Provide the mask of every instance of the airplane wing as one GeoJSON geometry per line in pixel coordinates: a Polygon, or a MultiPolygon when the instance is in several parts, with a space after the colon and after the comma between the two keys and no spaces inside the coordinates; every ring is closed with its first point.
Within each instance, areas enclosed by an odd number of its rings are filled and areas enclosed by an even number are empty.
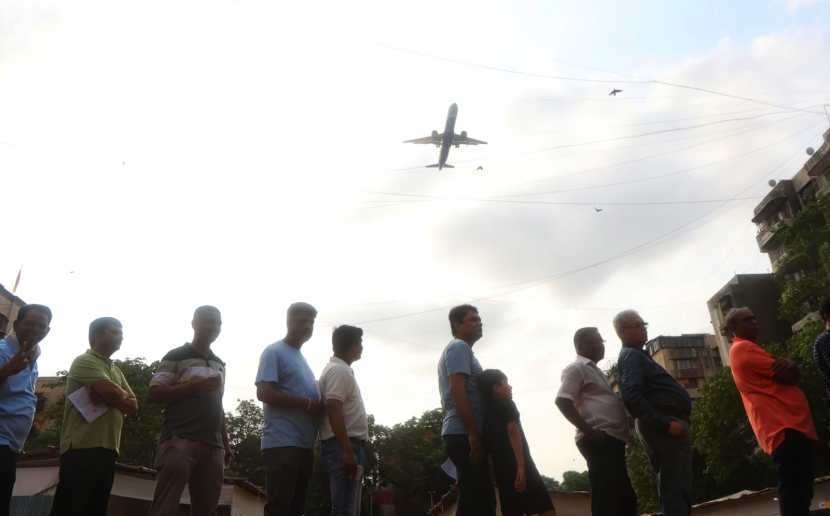
{"type": "Polygon", "coordinates": [[[457,134],[454,135],[452,143],[454,145],[474,145],[487,144],[487,142],[471,138],[470,139],[463,131],[461,135],[457,134]]]}
{"type": "Polygon", "coordinates": [[[430,136],[408,140],[407,140],[402,143],[427,144],[431,144],[440,146],[442,143],[442,135],[435,132],[430,136]]]}

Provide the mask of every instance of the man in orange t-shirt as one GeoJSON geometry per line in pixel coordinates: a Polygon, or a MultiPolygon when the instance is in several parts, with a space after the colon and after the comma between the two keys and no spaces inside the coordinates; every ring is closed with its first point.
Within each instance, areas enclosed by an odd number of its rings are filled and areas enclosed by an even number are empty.
{"type": "Polygon", "coordinates": [[[813,492],[813,446],[817,438],[808,402],[804,394],[797,385],[799,375],[797,366],[789,360],[772,356],[756,344],[759,323],[749,308],[736,308],[727,313],[725,328],[733,338],[730,353],[730,360],[734,381],[740,393],[748,417],[760,447],[771,456],[777,466],[780,514],[784,516],[808,516],[813,492]]]}

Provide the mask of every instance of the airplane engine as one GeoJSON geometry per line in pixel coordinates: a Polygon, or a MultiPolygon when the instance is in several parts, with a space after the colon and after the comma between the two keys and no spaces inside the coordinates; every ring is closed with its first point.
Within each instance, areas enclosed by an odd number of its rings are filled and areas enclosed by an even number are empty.
{"type": "Polygon", "coordinates": [[[467,137],[467,133],[466,131],[462,131],[460,135],[462,138],[466,138],[467,137]]]}
{"type": "Polygon", "coordinates": [[[433,130],[431,135],[433,139],[439,137],[439,133],[435,130],[433,130]]]}

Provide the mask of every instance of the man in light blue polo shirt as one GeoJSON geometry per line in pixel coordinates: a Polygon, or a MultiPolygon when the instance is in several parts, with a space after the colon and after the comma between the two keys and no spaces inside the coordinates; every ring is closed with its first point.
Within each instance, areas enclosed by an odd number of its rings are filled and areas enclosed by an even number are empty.
{"type": "Polygon", "coordinates": [[[264,427],[261,443],[263,458],[267,471],[266,486],[267,499],[264,510],[264,516],[301,516],[304,512],[304,507],[313,465],[313,448],[317,435],[322,405],[316,380],[300,350],[302,346],[312,336],[316,310],[311,304],[298,302],[291,305],[287,313],[287,333],[284,339],[268,346],[261,355],[256,381],[258,399],[264,403],[264,427]]]}
{"type": "Polygon", "coordinates": [[[21,450],[31,430],[36,409],[37,399],[35,388],[38,376],[37,359],[40,354],[39,342],[49,333],[52,311],[44,305],[28,304],[20,309],[13,324],[14,334],[0,340],[0,516],[7,516],[16,476],[16,457],[21,450]]]}

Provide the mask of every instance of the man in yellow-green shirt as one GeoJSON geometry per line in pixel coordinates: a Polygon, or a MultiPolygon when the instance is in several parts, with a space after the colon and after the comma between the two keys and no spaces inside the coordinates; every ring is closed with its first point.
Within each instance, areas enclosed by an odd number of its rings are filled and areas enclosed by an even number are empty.
{"type": "Polygon", "coordinates": [[[61,435],[59,480],[50,516],[105,516],[114,477],[115,460],[119,452],[124,415],[133,414],[137,411],[136,398],[123,374],[110,358],[121,346],[123,335],[121,322],[108,316],[93,321],[89,328],[90,349],[74,360],[67,377],[65,410],[61,435]],[[86,397],[92,403],[83,403],[86,397]]]}

